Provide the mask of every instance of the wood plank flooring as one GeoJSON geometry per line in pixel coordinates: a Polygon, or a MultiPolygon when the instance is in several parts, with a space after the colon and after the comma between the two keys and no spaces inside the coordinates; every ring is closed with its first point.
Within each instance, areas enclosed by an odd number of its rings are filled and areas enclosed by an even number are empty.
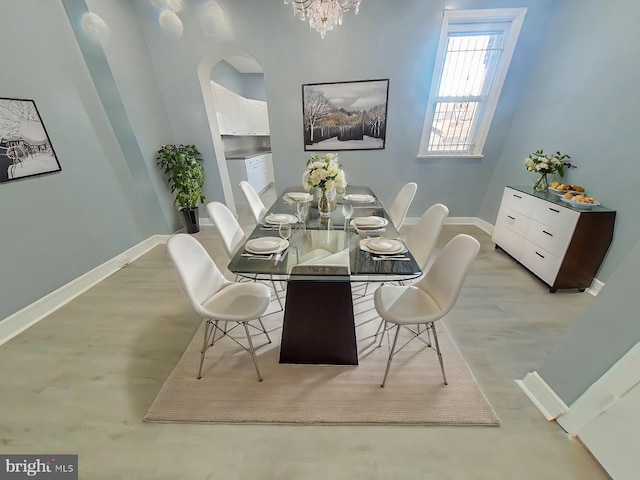
{"type": "MultiPolygon", "coordinates": [[[[437,427],[206,425],[146,424],[141,419],[197,328],[200,320],[189,307],[163,245],[156,248],[0,347],[0,450],[4,453],[79,453],[80,478],[103,479],[338,479],[563,479],[595,480],[608,478],[578,442],[568,437],[556,424],[547,422],[513,381],[536,369],[581,311],[593,300],[587,293],[571,292],[548,293],[546,287],[503,253],[494,249],[489,235],[473,227],[445,226],[438,248],[459,232],[471,233],[483,245],[457,305],[447,321],[450,332],[502,421],[501,427],[437,427]]],[[[228,263],[215,229],[205,226],[196,236],[223,267],[228,263]]],[[[252,227],[245,210],[239,209],[244,227],[252,227]]],[[[438,368],[436,363],[427,361],[424,368],[438,368]]]]}

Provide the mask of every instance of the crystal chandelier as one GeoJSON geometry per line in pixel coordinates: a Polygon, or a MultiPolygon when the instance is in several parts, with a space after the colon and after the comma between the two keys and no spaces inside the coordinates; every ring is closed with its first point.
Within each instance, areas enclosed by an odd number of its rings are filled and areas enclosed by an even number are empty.
{"type": "Polygon", "coordinates": [[[284,4],[291,3],[294,12],[303,22],[308,19],[310,27],[316,29],[320,34],[323,39],[327,32],[333,29],[335,25],[341,25],[343,13],[354,9],[356,15],[358,13],[361,0],[284,0],[284,4]]]}

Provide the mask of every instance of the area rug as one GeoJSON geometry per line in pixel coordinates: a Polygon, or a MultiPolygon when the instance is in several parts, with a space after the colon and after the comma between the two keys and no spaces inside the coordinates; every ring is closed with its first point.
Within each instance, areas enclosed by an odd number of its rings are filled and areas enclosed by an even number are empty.
{"type": "MultiPolygon", "coordinates": [[[[436,353],[416,339],[394,357],[386,386],[381,388],[390,346],[387,335],[379,348],[374,334],[380,322],[370,297],[355,302],[359,366],[338,366],[279,364],[279,340],[281,335],[282,313],[274,313],[262,318],[274,343],[267,343],[265,335],[256,333],[252,336],[264,382],[258,382],[250,355],[228,338],[223,338],[207,351],[201,380],[196,379],[205,324],[200,326],[182,357],[161,388],[145,417],[145,421],[177,423],[328,424],[442,425],[499,425],[500,421],[442,322],[436,324],[449,385],[444,385],[436,353]]],[[[237,340],[242,341],[243,330],[237,328],[237,340]]]]}

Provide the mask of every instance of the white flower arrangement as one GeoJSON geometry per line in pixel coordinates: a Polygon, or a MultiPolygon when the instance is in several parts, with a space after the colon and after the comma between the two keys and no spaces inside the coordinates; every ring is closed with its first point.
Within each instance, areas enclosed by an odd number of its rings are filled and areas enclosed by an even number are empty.
{"type": "Polygon", "coordinates": [[[562,178],[564,175],[564,167],[575,167],[570,163],[564,159],[570,159],[571,156],[557,152],[552,155],[544,153],[542,149],[536,151],[528,156],[525,160],[525,166],[528,171],[539,173],[541,175],[558,173],[562,178]]]}
{"type": "Polygon", "coordinates": [[[334,190],[336,187],[345,188],[347,184],[344,172],[341,166],[338,162],[338,156],[334,153],[329,153],[322,157],[316,155],[312,157],[307,161],[306,166],[307,170],[303,173],[302,181],[303,187],[308,191],[317,188],[328,191],[334,190]]]}

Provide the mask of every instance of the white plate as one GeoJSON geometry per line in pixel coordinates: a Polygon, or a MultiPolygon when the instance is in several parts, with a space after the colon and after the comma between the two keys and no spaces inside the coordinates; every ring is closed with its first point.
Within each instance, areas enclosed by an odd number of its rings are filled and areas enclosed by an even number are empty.
{"type": "Polygon", "coordinates": [[[313,197],[312,196],[311,194],[302,192],[290,192],[286,194],[285,195],[285,200],[292,202],[304,202],[311,201],[313,197]]]}
{"type": "Polygon", "coordinates": [[[285,249],[289,246],[289,241],[276,237],[261,237],[259,238],[255,238],[247,241],[245,245],[245,250],[251,253],[260,254],[269,254],[279,252],[285,249]]]}
{"type": "Polygon", "coordinates": [[[344,200],[351,202],[358,203],[371,203],[375,202],[375,198],[373,196],[365,194],[349,194],[344,197],[344,200]]]}
{"type": "Polygon", "coordinates": [[[403,243],[397,240],[383,237],[377,237],[375,238],[369,238],[361,240],[360,245],[363,250],[382,255],[387,255],[401,253],[407,250],[406,249],[403,243]]]}
{"type": "Polygon", "coordinates": [[[270,214],[265,217],[265,223],[276,225],[287,223],[297,223],[298,220],[296,216],[289,214],[270,214]]]}
{"type": "Polygon", "coordinates": [[[599,201],[594,201],[594,203],[589,203],[577,201],[576,202],[573,198],[570,200],[560,197],[561,200],[575,208],[579,209],[583,209],[587,210],[592,208],[592,207],[600,205],[599,201]]]}
{"type": "Polygon", "coordinates": [[[352,220],[352,225],[360,229],[372,229],[384,227],[388,224],[388,220],[382,217],[374,216],[368,216],[366,217],[357,217],[352,220]]]}
{"type": "Polygon", "coordinates": [[[548,190],[553,193],[557,195],[563,195],[566,193],[571,193],[572,195],[581,194],[585,194],[585,192],[580,192],[572,190],[560,190],[549,187],[548,190]]]}

